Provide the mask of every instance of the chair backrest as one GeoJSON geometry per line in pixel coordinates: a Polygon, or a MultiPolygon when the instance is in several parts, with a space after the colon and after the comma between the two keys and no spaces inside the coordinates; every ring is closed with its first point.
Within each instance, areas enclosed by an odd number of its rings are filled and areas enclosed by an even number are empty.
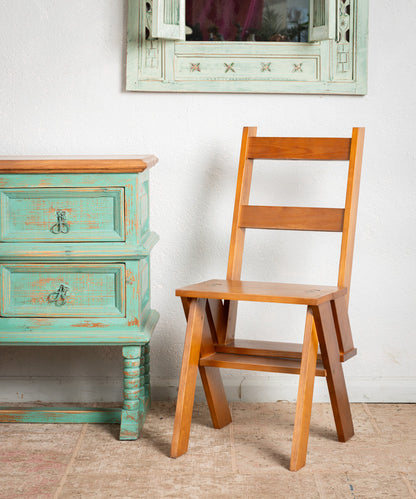
{"type": "Polygon", "coordinates": [[[352,262],[361,168],[365,128],[353,128],[351,138],[314,138],[256,137],[257,127],[245,127],[243,133],[237,183],[227,274],[227,279],[240,280],[241,275],[245,233],[246,228],[342,232],[341,251],[339,265],[338,286],[348,288],[347,297],[348,302],[352,262]],[[313,208],[278,206],[259,206],[249,205],[249,199],[253,169],[253,163],[254,159],[292,160],[349,161],[348,177],[345,204],[344,208],[313,208]]]}

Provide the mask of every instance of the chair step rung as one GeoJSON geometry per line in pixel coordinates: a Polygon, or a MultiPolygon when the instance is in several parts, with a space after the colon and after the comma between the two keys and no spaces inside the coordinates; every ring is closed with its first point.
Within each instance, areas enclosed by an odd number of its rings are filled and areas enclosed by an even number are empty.
{"type": "MultiPolygon", "coordinates": [[[[250,355],[241,355],[230,353],[215,353],[206,357],[200,358],[200,365],[206,367],[216,367],[249,370],[271,372],[279,373],[300,374],[301,359],[271,357],[250,355]]],[[[317,361],[316,376],[326,376],[326,372],[321,362],[317,361]]]]}
{"type": "MultiPolygon", "coordinates": [[[[222,344],[216,344],[215,347],[216,352],[221,353],[229,353],[241,355],[251,355],[265,357],[270,357],[294,359],[301,359],[303,344],[293,343],[237,339],[224,345],[222,344]]],[[[344,362],[357,354],[357,348],[353,348],[346,353],[340,353],[340,361],[344,362]]],[[[317,360],[322,361],[321,355],[318,349],[318,355],[317,360]]]]}
{"type": "MultiPolygon", "coordinates": [[[[216,344],[215,347],[216,352],[225,353],[230,353],[242,355],[251,355],[265,357],[272,357],[294,359],[301,359],[302,351],[302,344],[266,341],[249,340],[241,339],[237,339],[225,345],[216,344]]],[[[318,360],[321,360],[321,356],[318,352],[318,360]]]]}

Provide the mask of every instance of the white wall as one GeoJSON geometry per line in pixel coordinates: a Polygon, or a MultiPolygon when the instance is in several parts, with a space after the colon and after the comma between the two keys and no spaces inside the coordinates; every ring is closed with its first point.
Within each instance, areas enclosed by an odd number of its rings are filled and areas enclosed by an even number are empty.
{"type": "MultiPolygon", "coordinates": [[[[175,287],[208,278],[225,276],[240,136],[243,125],[259,125],[259,135],[323,135],[346,136],[353,125],[365,125],[367,130],[351,295],[350,315],[359,355],[344,366],[352,401],[416,401],[416,339],[414,320],[416,270],[415,257],[416,102],[414,88],[416,73],[412,50],[415,44],[416,1],[412,0],[370,2],[369,89],[366,97],[293,95],[159,94],[124,92],[126,1],[105,0],[0,0],[0,155],[134,154],[155,153],[161,161],[151,172],[151,226],[162,237],[152,254],[153,305],[162,315],[152,342],[151,375],[156,397],[174,397],[178,380],[185,326],[180,300],[173,295],[175,287]]],[[[115,400],[121,399],[121,364],[119,348],[71,347],[60,348],[4,347],[0,349],[0,400],[9,402],[17,400],[68,401],[115,400]]],[[[293,279],[303,270],[311,282],[316,277],[323,283],[334,283],[337,262],[325,252],[338,244],[327,235],[324,241],[295,234],[248,236],[246,260],[255,264],[244,276],[255,279],[293,279]],[[301,268],[285,265],[294,256],[300,256],[301,268]],[[266,248],[275,257],[271,266],[266,259],[266,248]]],[[[253,320],[250,306],[241,307],[240,336],[255,338],[301,338],[305,310],[263,307],[263,321],[253,320]]],[[[230,396],[247,400],[295,399],[297,376],[272,376],[233,371],[224,375],[230,396]]],[[[306,194],[306,186],[298,187],[287,170],[282,170],[287,187],[274,183],[276,171],[260,167],[264,177],[255,184],[254,198],[275,196],[270,186],[276,185],[276,192],[306,194]]],[[[325,183],[319,184],[312,176],[312,184],[331,200],[337,176],[324,169],[325,183]]],[[[326,400],[326,390],[320,379],[315,400],[326,400]]]]}

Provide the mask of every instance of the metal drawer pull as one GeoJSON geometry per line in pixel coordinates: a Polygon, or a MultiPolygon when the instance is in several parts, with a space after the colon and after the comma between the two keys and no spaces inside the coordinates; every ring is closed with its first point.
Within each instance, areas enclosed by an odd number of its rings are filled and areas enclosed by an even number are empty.
{"type": "Polygon", "coordinates": [[[66,300],[67,294],[69,290],[69,286],[62,284],[61,284],[58,289],[58,290],[48,295],[47,301],[50,303],[54,303],[56,307],[57,306],[62,306],[66,304],[66,300]]]}
{"type": "Polygon", "coordinates": [[[58,233],[66,234],[70,231],[69,226],[66,222],[66,211],[62,210],[57,210],[56,213],[57,223],[52,226],[50,230],[54,234],[60,234],[58,233]]]}

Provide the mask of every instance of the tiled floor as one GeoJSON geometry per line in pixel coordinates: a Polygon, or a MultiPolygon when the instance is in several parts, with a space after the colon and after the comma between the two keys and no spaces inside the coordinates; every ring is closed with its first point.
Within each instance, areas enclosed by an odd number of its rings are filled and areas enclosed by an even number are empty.
{"type": "Polygon", "coordinates": [[[117,425],[21,424],[0,424],[0,498],[89,498],[93,497],[148,498],[170,497],[179,498],[352,498],[416,498],[416,404],[388,405],[352,404],[356,435],[347,443],[337,442],[330,406],[326,404],[314,404],[306,467],[296,473],[288,471],[294,415],[294,404],[282,402],[271,404],[232,403],[233,424],[221,430],[213,430],[206,404],[196,404],[188,453],[177,460],[169,459],[174,413],[174,402],[154,402],[140,439],[134,442],[119,442],[117,425]]]}

